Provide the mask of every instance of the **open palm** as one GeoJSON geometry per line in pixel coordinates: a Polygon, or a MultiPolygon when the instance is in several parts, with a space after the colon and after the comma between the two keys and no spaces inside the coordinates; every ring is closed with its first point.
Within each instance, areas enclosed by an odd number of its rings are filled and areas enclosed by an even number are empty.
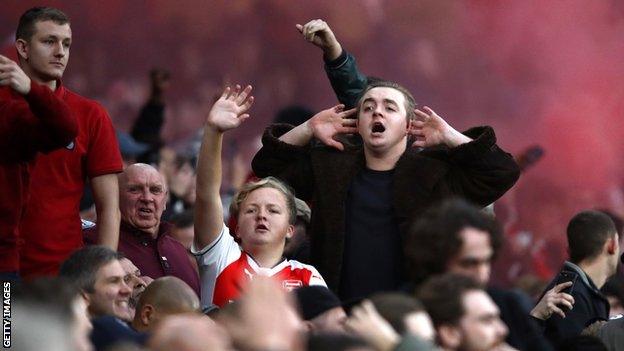
{"type": "Polygon", "coordinates": [[[247,112],[253,103],[254,97],[249,95],[253,87],[249,85],[241,92],[241,86],[237,85],[233,91],[230,87],[226,87],[221,96],[215,103],[208,114],[207,123],[218,131],[223,132],[237,127],[250,116],[247,112]]]}

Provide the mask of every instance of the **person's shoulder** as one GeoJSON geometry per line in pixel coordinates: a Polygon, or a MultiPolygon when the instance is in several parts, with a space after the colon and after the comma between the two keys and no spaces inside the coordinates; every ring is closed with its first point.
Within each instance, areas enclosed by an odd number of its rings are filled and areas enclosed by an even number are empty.
{"type": "Polygon", "coordinates": [[[312,265],[303,263],[299,261],[292,259],[288,259],[290,260],[287,260],[289,266],[291,270],[304,270],[312,272],[318,272],[316,268],[312,265]]]}
{"type": "Polygon", "coordinates": [[[65,100],[70,103],[74,106],[78,105],[84,108],[87,108],[99,111],[105,111],[103,105],[94,99],[88,98],[77,93],[71,90],[66,87],[63,87],[65,100]]]}

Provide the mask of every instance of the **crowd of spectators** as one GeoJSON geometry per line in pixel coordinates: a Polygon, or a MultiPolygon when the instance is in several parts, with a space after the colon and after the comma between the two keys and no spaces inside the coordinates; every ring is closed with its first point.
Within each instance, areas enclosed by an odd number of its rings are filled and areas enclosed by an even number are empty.
{"type": "Polygon", "coordinates": [[[16,350],[373,350],[380,351],[401,350],[616,350],[624,348],[621,334],[623,295],[619,276],[621,219],[607,210],[587,209],[570,218],[565,235],[569,256],[549,282],[527,282],[522,290],[493,286],[492,271],[505,245],[505,234],[494,203],[513,187],[530,160],[534,163],[543,152],[539,147],[516,158],[498,146],[494,129],[485,125],[459,132],[429,106],[417,104],[411,93],[400,84],[364,74],[323,19],[295,25],[303,39],[322,50],[325,70],[339,104],[316,113],[301,107],[287,107],[264,132],[249,175],[238,156],[226,153],[225,136],[252,118],[255,101],[252,85],[227,85],[207,111],[197,150],[184,153],[166,146],[161,137],[170,74],[164,69],[150,71],[151,93],[130,133],[116,131],[104,107],[73,92],[61,82],[73,40],[69,18],[59,9],[38,6],[23,13],[16,30],[17,63],[0,55],[0,139],[4,147],[0,171],[0,277],[12,295],[10,341],[16,350]]]}

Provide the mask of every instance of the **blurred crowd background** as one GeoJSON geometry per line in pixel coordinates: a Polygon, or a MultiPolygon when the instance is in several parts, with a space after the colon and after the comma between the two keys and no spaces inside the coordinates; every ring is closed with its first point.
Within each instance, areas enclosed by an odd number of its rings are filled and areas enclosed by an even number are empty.
{"type": "Polygon", "coordinates": [[[154,0],[60,1],[3,0],[0,15],[0,53],[15,59],[14,32],[19,16],[29,7],[41,5],[59,7],[71,17],[74,43],[64,85],[105,105],[117,129],[128,132],[149,95],[149,69],[159,67],[170,71],[171,78],[166,97],[166,119],[162,135],[165,141],[180,153],[192,148],[210,106],[226,83],[253,84],[256,100],[249,123],[228,135],[226,155],[239,155],[245,166],[259,147],[259,136],[281,108],[301,104],[316,112],[338,103],[325,76],[320,50],[304,41],[294,26],[316,18],[327,20],[345,49],[354,54],[363,73],[400,82],[410,89],[420,104],[431,106],[459,131],[473,125],[490,124],[496,129],[500,145],[518,157],[532,158],[525,151],[538,145],[544,156],[524,172],[514,189],[495,205],[496,214],[505,226],[507,245],[496,266],[495,281],[507,286],[528,273],[549,280],[565,258],[565,225],[575,212],[588,208],[602,208],[624,216],[624,10],[624,2],[617,0],[511,1],[373,0],[318,1],[236,0],[154,0]]]}

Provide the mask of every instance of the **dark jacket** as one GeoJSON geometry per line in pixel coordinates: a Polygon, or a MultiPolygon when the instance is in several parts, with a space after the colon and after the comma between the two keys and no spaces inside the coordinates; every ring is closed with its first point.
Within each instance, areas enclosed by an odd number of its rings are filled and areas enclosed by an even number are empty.
{"type": "Polygon", "coordinates": [[[331,85],[340,103],[344,104],[347,109],[354,108],[362,92],[369,83],[368,77],[361,73],[357,67],[355,58],[350,54],[343,50],[339,57],[332,61],[325,61],[325,70],[331,85]]]}
{"type": "Polygon", "coordinates": [[[530,311],[526,310],[524,300],[525,298],[530,300],[529,296],[524,296],[522,293],[510,290],[505,290],[492,287],[488,287],[487,292],[500,310],[501,318],[507,326],[509,331],[506,341],[509,345],[521,351],[549,351],[554,350],[544,337],[540,329],[529,315],[530,311]]]}
{"type": "Polygon", "coordinates": [[[609,351],[613,351],[624,350],[624,318],[621,314],[615,319],[611,319],[599,329],[597,336],[604,344],[609,351]]]}
{"type": "MultiPolygon", "coordinates": [[[[566,261],[561,271],[565,271],[577,276],[576,281],[572,288],[571,294],[575,300],[572,310],[566,312],[566,317],[562,318],[554,313],[549,319],[544,322],[544,333],[547,339],[549,339],[553,345],[558,345],[563,339],[580,335],[583,329],[596,320],[608,320],[609,312],[609,304],[607,299],[599,290],[590,278],[577,266],[566,261]]],[[[558,275],[546,288],[542,296],[556,285],[558,275]]]]}
{"type": "MultiPolygon", "coordinates": [[[[339,285],[345,234],[345,204],[350,184],[355,175],[365,167],[363,147],[348,144],[342,152],[329,147],[293,146],[277,139],[293,127],[286,125],[273,125],[266,130],[263,137],[263,146],[252,161],[253,170],[259,177],[276,176],[289,184],[295,189],[297,197],[313,203],[311,222],[312,243],[311,250],[312,262],[319,270],[331,288],[337,292],[339,285]]],[[[483,207],[492,203],[506,192],[518,180],[519,170],[512,157],[497,146],[494,131],[489,127],[479,127],[468,130],[465,134],[475,140],[452,149],[438,147],[419,151],[409,147],[396,164],[393,180],[393,202],[396,218],[401,234],[405,235],[408,224],[433,203],[451,196],[461,196],[483,207]]]]}

